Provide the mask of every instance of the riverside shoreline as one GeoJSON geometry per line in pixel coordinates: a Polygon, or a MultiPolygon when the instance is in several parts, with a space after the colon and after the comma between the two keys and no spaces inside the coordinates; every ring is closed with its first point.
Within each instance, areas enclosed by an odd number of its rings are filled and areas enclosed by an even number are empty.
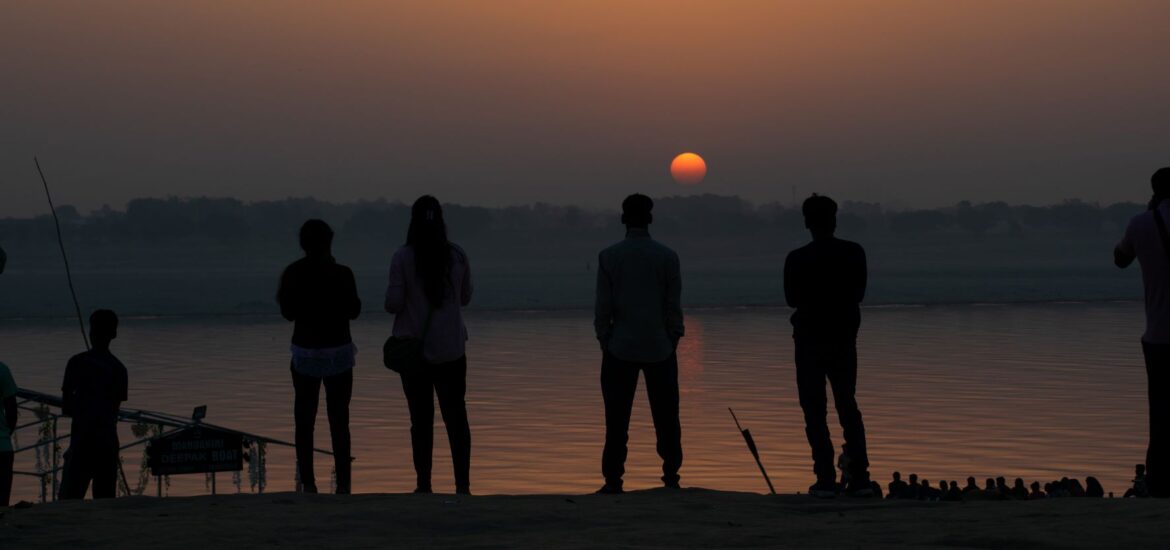
{"type": "Polygon", "coordinates": [[[947,548],[1163,548],[1170,544],[1170,500],[1080,498],[1017,502],[927,502],[860,499],[817,500],[801,495],[774,496],[695,489],[676,491],[657,489],[616,496],[580,495],[475,496],[387,494],[364,494],[345,496],[280,493],[164,498],[138,497],[99,502],[61,502],[3,511],[0,520],[0,547],[7,549],[42,548],[223,548],[253,547],[422,548],[888,548],[909,546],[947,548]]]}

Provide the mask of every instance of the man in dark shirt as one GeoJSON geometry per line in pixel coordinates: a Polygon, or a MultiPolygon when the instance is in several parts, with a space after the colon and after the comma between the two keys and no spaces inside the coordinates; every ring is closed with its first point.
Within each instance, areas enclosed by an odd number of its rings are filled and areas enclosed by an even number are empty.
{"type": "Polygon", "coordinates": [[[113,498],[116,494],[117,475],[119,468],[119,443],[117,427],[120,404],[128,398],[128,369],[110,352],[110,342],[117,337],[118,317],[111,310],[96,310],[90,317],[91,350],[74,356],[68,361],[62,388],[64,414],[72,417],[70,446],[65,456],[65,464],[60,497],[64,499],[82,499],[93,481],[93,498],[113,498]]]}
{"type": "Polygon", "coordinates": [[[277,298],[283,317],[294,323],[291,345],[292,360],[290,365],[294,388],[294,413],[296,452],[301,487],[304,492],[316,493],[313,453],[314,427],[319,404],[320,387],[325,387],[327,411],[335,463],[337,494],[348,494],[351,490],[351,440],[349,426],[349,409],[352,393],[356,349],[351,338],[350,321],[359,317],[361,306],[352,269],[336,262],[331,251],[333,231],[323,220],[312,219],[305,222],[300,231],[300,244],[306,255],[289,265],[282,274],[277,298]]]}
{"type": "Polygon", "coordinates": [[[648,227],[652,222],[653,200],[644,195],[634,193],[623,201],[622,223],[627,227],[626,238],[599,253],[595,305],[595,331],[603,352],[601,382],[605,413],[606,433],[602,457],[602,472],[606,482],[599,492],[605,494],[621,494],[623,490],[629,424],[640,371],[644,378],[657,440],[657,451],[663,462],[661,479],[667,488],[680,488],[680,470],[683,458],[680,421],[677,346],[685,331],[681,299],[681,272],[679,256],[673,250],[651,238],[648,227]]]}
{"type": "Polygon", "coordinates": [[[864,296],[867,278],[865,253],[861,246],[835,237],[837,205],[832,199],[814,194],[802,204],[806,227],[812,233],[813,242],[788,254],[784,271],[784,287],[787,304],[796,310],[791,318],[794,329],[795,353],[799,399],[805,418],[807,438],[811,447],[817,481],[810,489],[810,494],[820,497],[836,496],[833,446],[826,419],[827,405],[825,380],[830,384],[850,457],[850,484],[844,491],[851,496],[872,496],[863,421],[855,397],[857,370],[856,339],[860,323],[859,304],[864,296]]]}

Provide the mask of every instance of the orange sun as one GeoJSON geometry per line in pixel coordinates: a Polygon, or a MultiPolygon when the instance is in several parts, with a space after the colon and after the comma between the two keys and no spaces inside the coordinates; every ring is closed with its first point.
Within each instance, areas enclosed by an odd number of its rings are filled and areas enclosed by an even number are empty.
{"type": "Polygon", "coordinates": [[[690,152],[685,152],[675,157],[671,163],[670,167],[670,171],[673,178],[678,184],[685,185],[695,185],[701,182],[704,178],[707,172],[707,166],[704,160],[697,154],[690,152]]]}

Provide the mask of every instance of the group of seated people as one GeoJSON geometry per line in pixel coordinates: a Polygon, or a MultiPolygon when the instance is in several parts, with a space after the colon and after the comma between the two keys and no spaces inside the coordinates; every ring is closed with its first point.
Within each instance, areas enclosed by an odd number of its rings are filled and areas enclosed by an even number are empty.
{"type": "MultiPolygon", "coordinates": [[[[926,479],[919,480],[917,474],[910,474],[909,481],[903,481],[900,472],[893,472],[893,480],[888,484],[887,499],[898,499],[940,501],[1009,500],[1035,500],[1047,498],[1080,497],[1101,498],[1106,495],[1103,487],[1096,477],[1088,476],[1083,485],[1079,479],[1066,477],[1043,484],[1035,480],[1027,486],[1023,478],[1016,478],[1013,484],[1009,486],[1005,477],[987,478],[982,488],[977,483],[975,477],[968,477],[964,486],[960,487],[958,481],[939,481],[937,487],[926,479]]],[[[1126,496],[1140,496],[1130,495],[1128,491],[1126,496]]]]}

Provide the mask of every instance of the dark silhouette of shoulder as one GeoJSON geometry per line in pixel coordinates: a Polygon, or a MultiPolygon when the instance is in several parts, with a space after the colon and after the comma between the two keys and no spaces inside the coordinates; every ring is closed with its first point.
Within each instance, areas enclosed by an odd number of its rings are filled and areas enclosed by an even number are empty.
{"type": "Polygon", "coordinates": [[[304,257],[290,264],[282,274],[278,299],[282,315],[285,319],[295,322],[293,343],[300,346],[316,348],[342,345],[351,341],[348,321],[358,317],[361,310],[361,302],[357,293],[355,277],[351,269],[334,261],[330,258],[304,257]]]}

